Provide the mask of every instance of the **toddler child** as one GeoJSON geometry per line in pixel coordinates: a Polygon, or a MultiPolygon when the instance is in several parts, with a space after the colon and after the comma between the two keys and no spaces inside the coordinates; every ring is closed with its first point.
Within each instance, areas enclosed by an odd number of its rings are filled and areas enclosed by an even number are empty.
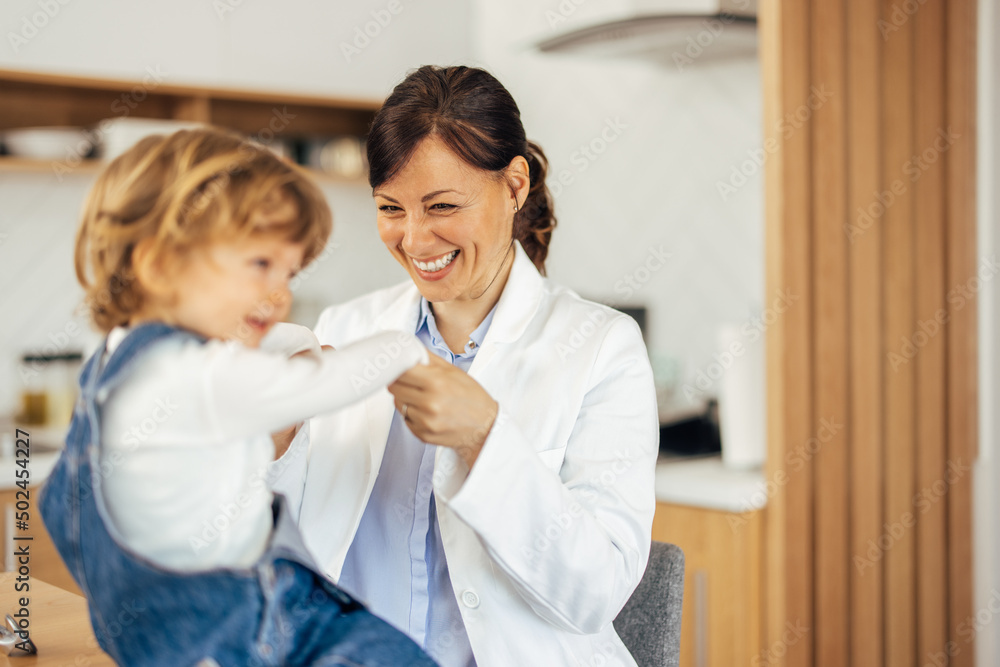
{"type": "Polygon", "coordinates": [[[427,362],[427,353],[413,335],[387,332],[337,350],[321,349],[304,327],[278,342],[284,353],[258,349],[273,326],[289,314],[291,278],[321,252],[331,231],[331,215],[320,190],[295,167],[234,134],[205,128],[145,139],[107,166],[89,195],[76,241],[76,267],[95,325],[107,335],[103,346],[86,362],[66,448],[42,492],[41,513],[58,550],[88,600],[93,628],[101,647],[119,664],[130,666],[366,665],[392,667],[435,664],[409,639],[374,616],[318,572],[281,497],[268,491],[264,471],[275,454],[270,434],[318,413],[339,409],[385,387],[413,365],[427,362]]]}

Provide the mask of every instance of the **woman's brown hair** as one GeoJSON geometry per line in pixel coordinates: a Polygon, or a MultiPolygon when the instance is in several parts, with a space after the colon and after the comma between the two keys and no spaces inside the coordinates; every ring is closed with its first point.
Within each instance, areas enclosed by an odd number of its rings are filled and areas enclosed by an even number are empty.
{"type": "Polygon", "coordinates": [[[462,66],[446,67],[424,66],[411,73],[396,86],[374,119],[367,143],[370,185],[374,189],[391,179],[408,161],[421,141],[430,136],[437,136],[466,163],[483,170],[500,173],[518,156],[526,158],[529,169],[529,194],[514,217],[513,238],[520,242],[536,267],[544,275],[544,265],[552,232],[556,224],[552,198],[545,183],[548,163],[540,147],[527,139],[516,103],[501,83],[485,70],[462,66]]]}
{"type": "Polygon", "coordinates": [[[305,245],[304,266],[320,254],[332,230],[332,216],[322,192],[301,170],[234,132],[207,128],[145,138],[111,162],[98,178],[87,199],[76,238],[75,267],[95,326],[104,332],[126,323],[143,308],[145,295],[134,274],[133,251],[142,240],[153,239],[151,259],[169,264],[182,259],[197,246],[236,236],[267,232],[282,234],[287,240],[305,245]],[[297,212],[290,219],[276,221],[269,214],[290,200],[297,212]]]}

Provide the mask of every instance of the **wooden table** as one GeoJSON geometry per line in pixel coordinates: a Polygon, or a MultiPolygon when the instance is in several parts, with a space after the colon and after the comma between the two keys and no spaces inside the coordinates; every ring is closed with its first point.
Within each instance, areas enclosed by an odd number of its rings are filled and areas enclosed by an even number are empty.
{"type": "MultiPolygon", "coordinates": [[[[112,659],[99,648],[91,628],[86,601],[83,597],[63,590],[31,577],[28,608],[30,616],[30,636],[38,650],[38,655],[13,658],[0,654],[0,667],[71,667],[82,666],[95,667],[114,666],[112,659]]],[[[19,598],[25,595],[14,590],[16,576],[15,572],[1,572],[0,577],[0,620],[8,613],[13,615],[20,609],[19,598]]]]}

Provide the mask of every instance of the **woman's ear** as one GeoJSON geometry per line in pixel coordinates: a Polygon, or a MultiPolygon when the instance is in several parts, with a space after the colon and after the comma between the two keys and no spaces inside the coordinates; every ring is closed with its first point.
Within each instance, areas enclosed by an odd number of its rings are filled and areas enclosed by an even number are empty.
{"type": "Polygon", "coordinates": [[[530,178],[529,167],[526,159],[522,156],[516,156],[509,164],[505,171],[506,178],[511,190],[511,196],[513,200],[514,209],[519,210],[523,207],[527,199],[530,188],[530,178]]]}

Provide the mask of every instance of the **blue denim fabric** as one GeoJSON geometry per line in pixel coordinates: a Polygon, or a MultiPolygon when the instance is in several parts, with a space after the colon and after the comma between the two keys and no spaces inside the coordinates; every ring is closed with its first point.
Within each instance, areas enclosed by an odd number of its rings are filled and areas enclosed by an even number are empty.
{"type": "Polygon", "coordinates": [[[436,664],[404,635],[366,611],[364,607],[320,574],[308,557],[297,528],[279,495],[274,504],[276,525],[265,554],[252,568],[223,568],[194,573],[173,572],[156,565],[125,547],[115,536],[101,494],[99,403],[122,378],[145,349],[168,336],[186,336],[199,340],[194,335],[156,322],[139,326],[129,334],[101,369],[101,349],[87,362],[80,378],[81,389],[64,451],[42,491],[40,507],[46,527],[69,570],[87,598],[94,632],[101,647],[119,664],[131,667],[182,667],[188,665],[239,667],[289,665],[398,667],[403,665],[432,666],[436,664]]]}

